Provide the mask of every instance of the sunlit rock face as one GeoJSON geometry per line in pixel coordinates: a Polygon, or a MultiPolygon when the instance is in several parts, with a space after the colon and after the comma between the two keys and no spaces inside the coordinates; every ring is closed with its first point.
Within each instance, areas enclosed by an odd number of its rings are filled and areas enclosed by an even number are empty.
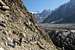
{"type": "Polygon", "coordinates": [[[36,25],[33,18],[33,15],[27,11],[27,10],[22,3],[24,3],[20,0],[0,0],[0,50],[56,50],[56,49],[52,42],[49,43],[50,38],[49,40],[47,40],[48,38],[47,39],[48,35],[46,33],[42,33],[42,30],[41,32],[40,28],[37,27],[37,23],[36,25]]]}

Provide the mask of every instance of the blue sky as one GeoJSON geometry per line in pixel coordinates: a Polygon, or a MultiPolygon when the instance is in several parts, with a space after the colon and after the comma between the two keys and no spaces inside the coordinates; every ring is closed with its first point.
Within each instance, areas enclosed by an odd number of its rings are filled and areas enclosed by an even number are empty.
{"type": "Polygon", "coordinates": [[[53,10],[63,4],[69,1],[70,0],[23,0],[24,4],[27,8],[28,10],[34,12],[35,11],[39,11],[39,12],[45,9],[48,9],[53,10]]]}

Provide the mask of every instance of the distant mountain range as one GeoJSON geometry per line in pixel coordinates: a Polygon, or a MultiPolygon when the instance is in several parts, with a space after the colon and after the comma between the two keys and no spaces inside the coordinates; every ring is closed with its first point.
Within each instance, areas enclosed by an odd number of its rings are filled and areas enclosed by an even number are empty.
{"type": "Polygon", "coordinates": [[[40,14],[39,12],[35,13],[32,14],[35,16],[37,23],[40,23],[44,21],[42,20],[45,20],[48,16],[49,14],[50,16],[51,12],[48,8],[48,10],[43,10],[40,14]]]}
{"type": "Polygon", "coordinates": [[[55,10],[49,15],[48,16],[43,22],[44,23],[75,23],[75,0],[71,0],[67,3],[62,5],[58,8],[55,10]]]}

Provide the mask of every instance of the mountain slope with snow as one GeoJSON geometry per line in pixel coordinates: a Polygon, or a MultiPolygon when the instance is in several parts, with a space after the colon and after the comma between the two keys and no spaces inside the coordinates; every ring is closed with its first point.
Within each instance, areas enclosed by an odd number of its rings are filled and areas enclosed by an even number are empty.
{"type": "Polygon", "coordinates": [[[69,0],[71,1],[67,3],[63,5],[62,5],[50,14],[43,22],[44,23],[75,23],[75,0],[69,0]]]}
{"type": "Polygon", "coordinates": [[[48,17],[49,14],[51,14],[51,12],[48,8],[48,10],[44,10],[40,13],[34,13],[34,15],[36,19],[37,23],[39,23],[43,22],[44,19],[48,17]]]}

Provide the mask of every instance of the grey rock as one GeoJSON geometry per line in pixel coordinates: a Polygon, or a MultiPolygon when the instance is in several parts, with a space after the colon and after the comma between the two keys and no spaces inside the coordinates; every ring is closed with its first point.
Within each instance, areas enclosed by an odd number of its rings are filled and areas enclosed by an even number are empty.
{"type": "Polygon", "coordinates": [[[68,30],[69,31],[64,34],[65,31],[57,31],[59,32],[53,31],[49,33],[50,37],[55,45],[58,47],[62,48],[63,49],[64,47],[64,50],[75,50],[75,32],[71,32],[68,30]]]}

